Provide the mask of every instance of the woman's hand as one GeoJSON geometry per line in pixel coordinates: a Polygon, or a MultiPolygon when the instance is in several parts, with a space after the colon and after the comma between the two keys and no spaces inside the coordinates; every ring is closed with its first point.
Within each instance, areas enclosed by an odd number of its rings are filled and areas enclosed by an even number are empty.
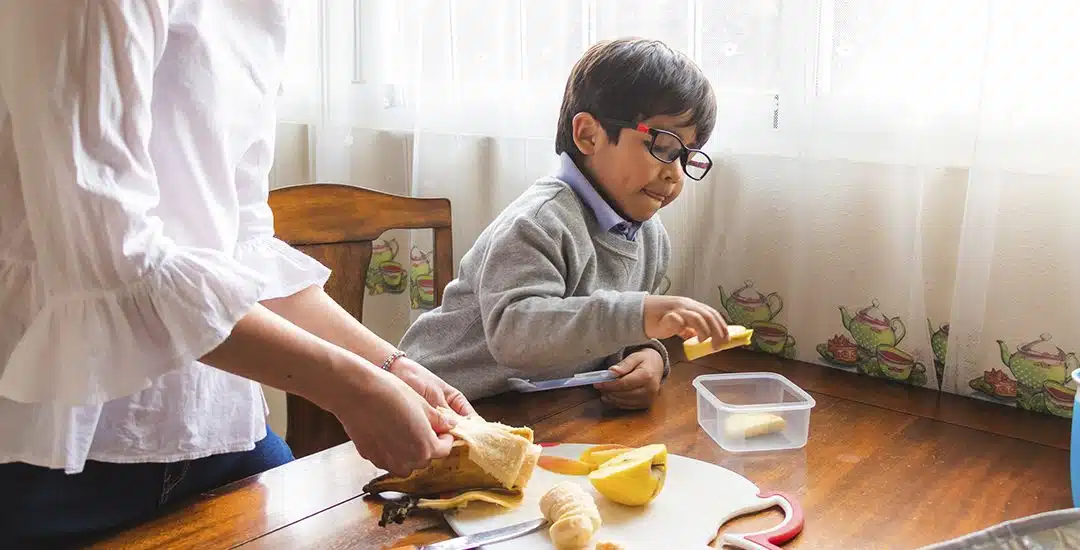
{"type": "Polygon", "coordinates": [[[387,470],[398,477],[427,466],[432,459],[444,457],[449,454],[453,438],[449,433],[456,419],[437,410],[407,384],[394,376],[380,370],[370,374],[375,378],[361,382],[362,386],[339,394],[330,404],[331,411],[339,420],[360,454],[378,467],[387,470]]]}
{"type": "Polygon", "coordinates": [[[441,406],[449,408],[463,416],[468,416],[475,413],[473,407],[461,392],[421,365],[406,357],[401,357],[391,365],[390,372],[398,377],[425,399],[430,406],[437,408],[441,406]]]}
{"type": "Polygon", "coordinates": [[[261,306],[257,306],[237,323],[230,335],[223,343],[202,358],[204,363],[304,397],[337,417],[361,454],[377,466],[400,476],[428,465],[431,459],[448,456],[453,437],[448,433],[456,419],[440,413],[406,383],[356,354],[316,336],[261,306]]]}

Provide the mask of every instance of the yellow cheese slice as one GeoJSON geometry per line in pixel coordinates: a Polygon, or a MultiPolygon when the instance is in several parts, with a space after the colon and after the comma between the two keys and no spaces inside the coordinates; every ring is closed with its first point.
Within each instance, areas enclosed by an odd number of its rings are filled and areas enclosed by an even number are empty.
{"type": "Polygon", "coordinates": [[[730,415],[725,421],[725,433],[727,437],[739,439],[756,437],[782,431],[785,425],[785,420],[779,416],[767,413],[744,413],[730,415]]]}
{"type": "Polygon", "coordinates": [[[739,325],[732,325],[728,327],[729,333],[729,340],[718,347],[714,347],[712,341],[711,337],[700,343],[696,337],[692,337],[686,340],[683,345],[685,354],[688,360],[692,361],[710,354],[728,349],[750,345],[753,330],[739,325]]]}

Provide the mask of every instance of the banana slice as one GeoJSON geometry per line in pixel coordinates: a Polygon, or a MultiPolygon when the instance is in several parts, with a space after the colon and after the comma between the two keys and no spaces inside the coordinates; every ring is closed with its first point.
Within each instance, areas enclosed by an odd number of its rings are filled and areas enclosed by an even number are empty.
{"type": "Polygon", "coordinates": [[[600,527],[602,521],[594,500],[580,485],[572,482],[562,482],[551,489],[541,498],[539,505],[543,516],[552,523],[548,534],[558,549],[579,549],[585,546],[600,527]]]}

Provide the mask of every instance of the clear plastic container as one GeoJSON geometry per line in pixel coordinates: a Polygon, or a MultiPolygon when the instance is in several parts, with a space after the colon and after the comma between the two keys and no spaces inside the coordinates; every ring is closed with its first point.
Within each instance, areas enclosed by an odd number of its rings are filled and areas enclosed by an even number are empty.
{"type": "Polygon", "coordinates": [[[751,452],[796,449],[805,446],[808,438],[810,413],[816,402],[810,395],[783,376],[775,373],[761,372],[703,375],[694,379],[693,384],[697,393],[697,411],[698,423],[721,448],[731,452],[751,452]],[[731,429],[740,421],[735,416],[762,413],[776,415],[785,421],[781,430],[766,434],[747,437],[745,430],[731,429]]]}

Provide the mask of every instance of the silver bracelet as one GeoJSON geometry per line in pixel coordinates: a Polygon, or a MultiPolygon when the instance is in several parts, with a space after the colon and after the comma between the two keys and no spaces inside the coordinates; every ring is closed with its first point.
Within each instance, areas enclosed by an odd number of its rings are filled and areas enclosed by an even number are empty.
{"type": "Polygon", "coordinates": [[[385,360],[381,366],[382,369],[389,372],[392,365],[399,359],[407,356],[405,352],[398,350],[393,353],[385,360]]]}

